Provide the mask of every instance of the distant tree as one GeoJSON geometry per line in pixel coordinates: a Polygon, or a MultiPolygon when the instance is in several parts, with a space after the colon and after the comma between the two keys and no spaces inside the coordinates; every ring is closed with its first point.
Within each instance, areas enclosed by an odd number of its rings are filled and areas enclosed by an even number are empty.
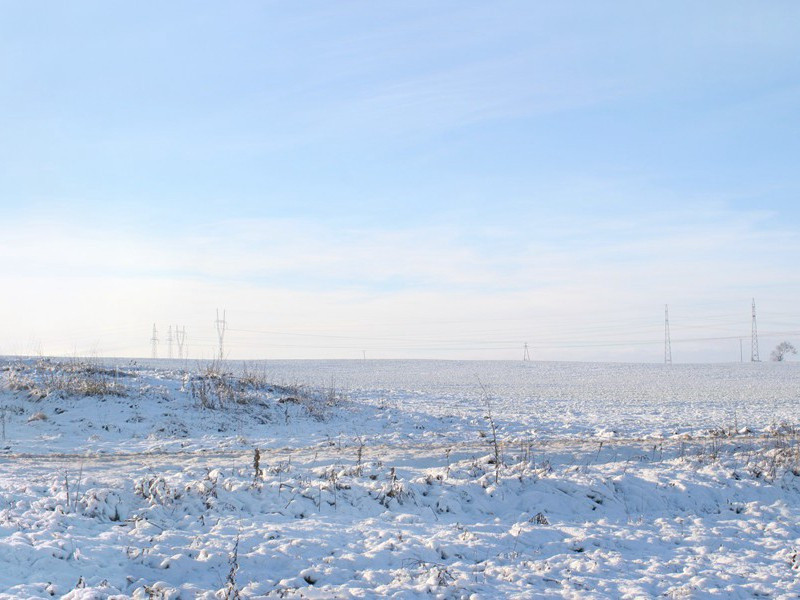
{"type": "Polygon", "coordinates": [[[795,347],[789,341],[784,341],[778,344],[771,354],[771,360],[775,361],[780,362],[784,361],[788,355],[796,355],[797,351],[795,347]]]}

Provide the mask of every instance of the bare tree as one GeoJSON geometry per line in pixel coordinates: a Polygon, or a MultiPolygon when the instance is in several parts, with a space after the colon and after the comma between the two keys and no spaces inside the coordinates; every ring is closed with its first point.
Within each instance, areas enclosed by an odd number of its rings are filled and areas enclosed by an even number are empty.
{"type": "Polygon", "coordinates": [[[789,341],[784,341],[778,344],[771,354],[771,361],[783,362],[788,355],[796,355],[797,351],[795,347],[789,341]]]}

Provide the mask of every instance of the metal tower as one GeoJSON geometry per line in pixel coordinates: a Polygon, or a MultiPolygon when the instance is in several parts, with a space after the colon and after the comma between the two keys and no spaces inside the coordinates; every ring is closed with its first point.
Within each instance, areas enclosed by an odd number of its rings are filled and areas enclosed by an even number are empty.
{"type": "Polygon", "coordinates": [[[523,361],[530,361],[530,356],[528,343],[526,341],[524,344],[524,350],[523,361]]]}
{"type": "Polygon", "coordinates": [[[173,339],[172,326],[170,325],[168,329],[167,339],[168,345],[168,358],[171,359],[173,358],[173,339]]]}
{"type": "Polygon", "coordinates": [[[157,332],[156,325],[154,322],[153,327],[151,341],[152,346],[151,347],[151,354],[153,359],[156,359],[158,356],[158,341],[159,343],[157,332]]]}
{"type": "Polygon", "coordinates": [[[175,335],[178,348],[178,358],[182,359],[186,358],[184,351],[184,345],[186,336],[185,327],[186,326],[180,327],[176,325],[175,328],[175,335]]]}
{"type": "Polygon", "coordinates": [[[669,321],[668,305],[665,305],[665,337],[664,358],[665,364],[672,364],[671,343],[669,321]]]}
{"type": "Polygon", "coordinates": [[[219,317],[219,313],[218,308],[216,312],[217,317],[215,322],[217,330],[219,342],[219,359],[221,362],[224,358],[224,336],[226,327],[226,323],[225,310],[223,310],[223,316],[221,320],[219,317]]]}
{"type": "Polygon", "coordinates": [[[751,337],[751,362],[760,362],[758,343],[757,325],[756,316],[756,310],[755,301],[753,297],[752,304],[752,314],[751,337]]]}

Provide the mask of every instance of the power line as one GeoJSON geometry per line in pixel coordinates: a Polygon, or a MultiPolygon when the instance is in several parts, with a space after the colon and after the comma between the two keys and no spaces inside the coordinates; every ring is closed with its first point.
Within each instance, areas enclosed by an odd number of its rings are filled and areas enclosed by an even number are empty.
{"type": "MultiPolygon", "coordinates": [[[[450,345],[429,345],[421,346],[373,345],[369,346],[359,345],[328,345],[310,344],[268,343],[255,342],[251,343],[235,343],[236,347],[258,347],[321,349],[376,350],[459,350],[494,351],[519,350],[519,345],[468,346],[450,345]]],[[[570,349],[639,346],[653,346],[663,343],[657,339],[649,339],[647,340],[605,341],[578,343],[544,343],[529,345],[529,349],[570,349]]],[[[737,340],[741,337],[736,335],[727,336],[699,337],[694,338],[672,339],[671,343],[682,344],[715,341],[737,340]]],[[[769,331],[761,334],[771,336],[800,335],[800,331],[769,331]]],[[[192,345],[196,347],[202,347],[197,344],[192,345]]],[[[368,338],[358,338],[363,340],[368,338]]]]}
{"type": "MultiPolygon", "coordinates": [[[[397,336],[353,335],[272,330],[228,328],[227,331],[250,334],[318,339],[372,341],[399,343],[438,344],[520,344],[520,337],[513,334],[517,332],[497,330],[492,331],[472,332],[464,337],[456,336],[446,338],[422,336],[397,336]],[[494,332],[504,337],[491,337],[479,338],[478,336],[494,334],[494,332]]],[[[607,326],[588,326],[571,329],[555,328],[547,335],[537,335],[537,347],[542,346],[541,342],[558,342],[569,341],[580,342],[586,339],[589,334],[593,336],[599,333],[613,333],[618,335],[637,334],[648,336],[657,333],[652,322],[646,326],[622,329],[619,325],[607,326]]],[[[677,329],[681,331],[688,330],[720,331],[722,333],[731,329],[725,325],[734,323],[726,319],[724,323],[714,324],[681,324],[677,329]]],[[[794,323],[784,323],[789,326],[794,323]]]]}

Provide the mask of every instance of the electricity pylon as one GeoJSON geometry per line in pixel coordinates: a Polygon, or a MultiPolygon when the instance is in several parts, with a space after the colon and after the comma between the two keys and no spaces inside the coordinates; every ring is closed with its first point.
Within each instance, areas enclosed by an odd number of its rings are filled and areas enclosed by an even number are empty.
{"type": "Polygon", "coordinates": [[[664,360],[665,364],[672,364],[671,343],[669,321],[668,305],[665,305],[665,339],[664,356],[664,360]]]}
{"type": "Polygon", "coordinates": [[[224,360],[224,336],[226,327],[226,323],[225,310],[223,310],[223,316],[221,320],[219,317],[219,313],[218,308],[216,312],[217,316],[215,323],[217,329],[219,344],[219,359],[220,361],[224,360]]]}
{"type": "Polygon", "coordinates": [[[158,341],[159,343],[157,332],[156,325],[154,322],[153,327],[151,341],[151,355],[154,360],[158,357],[158,341]]]}
{"type": "Polygon", "coordinates": [[[757,325],[756,316],[756,310],[755,301],[753,297],[752,304],[752,313],[751,336],[751,362],[760,362],[758,343],[757,325]]]}
{"type": "Polygon", "coordinates": [[[178,348],[178,359],[184,359],[188,357],[184,355],[184,346],[186,335],[185,326],[181,327],[175,325],[175,335],[176,341],[178,348]]]}

